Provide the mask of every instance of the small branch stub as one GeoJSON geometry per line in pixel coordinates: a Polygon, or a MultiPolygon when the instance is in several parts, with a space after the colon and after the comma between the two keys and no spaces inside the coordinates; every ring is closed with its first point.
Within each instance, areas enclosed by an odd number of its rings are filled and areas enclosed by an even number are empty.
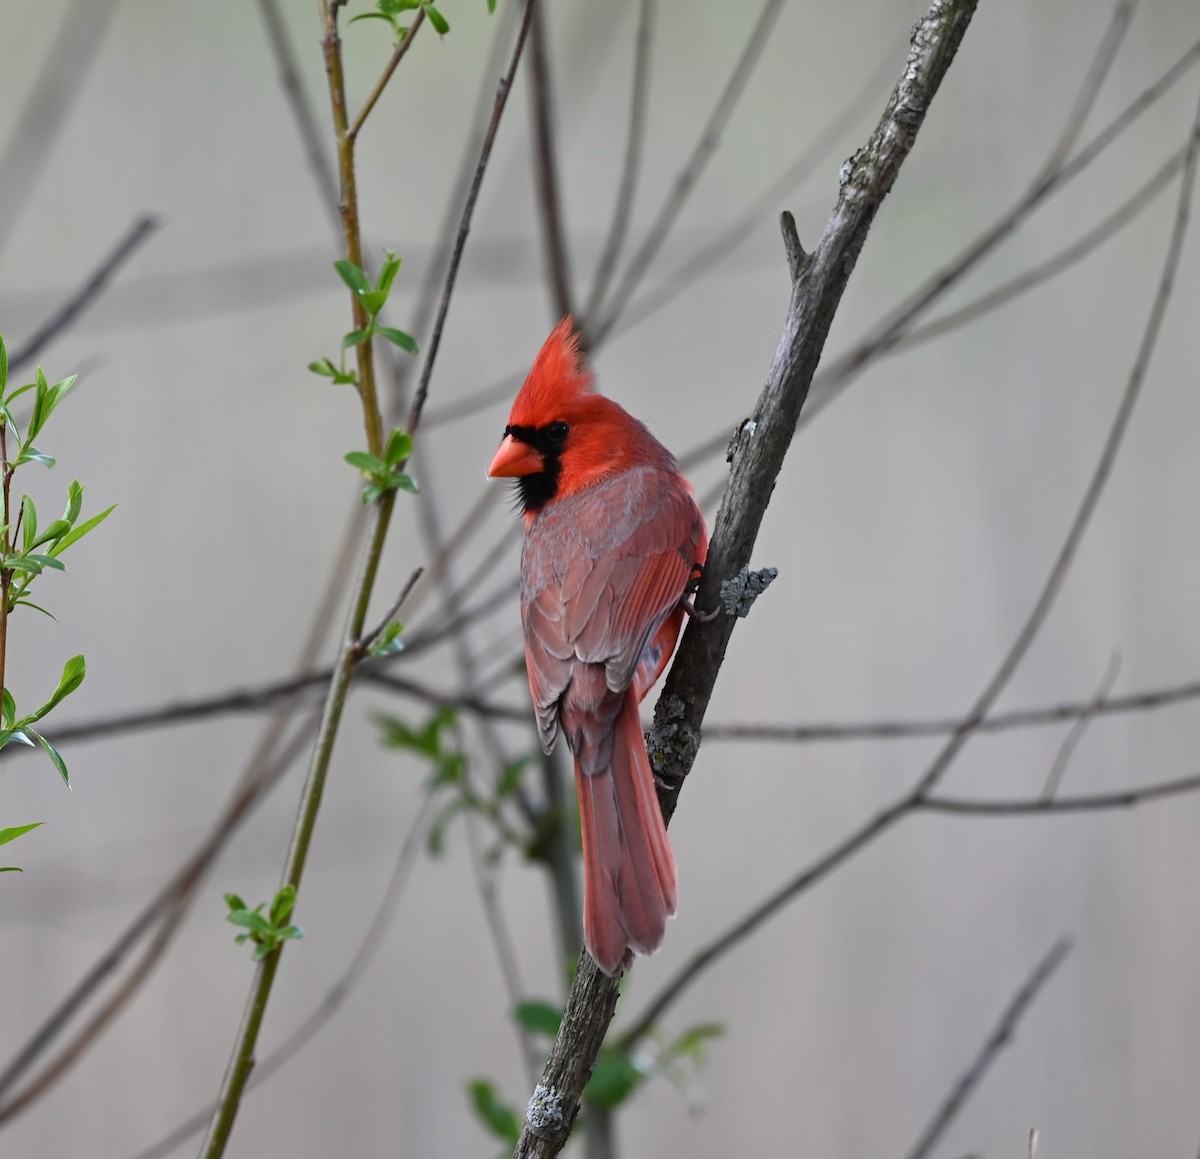
{"type": "Polygon", "coordinates": [[[526,1120],[531,1131],[543,1138],[561,1139],[566,1137],[569,1127],[563,1112],[561,1095],[555,1088],[538,1083],[527,1105],[526,1120]]]}
{"type": "Polygon", "coordinates": [[[778,568],[770,567],[751,572],[748,566],[744,566],[733,579],[721,581],[720,594],[727,615],[745,618],[756,599],[778,577],[778,568]]]}
{"type": "Polygon", "coordinates": [[[790,274],[793,285],[799,282],[811,260],[811,256],[802,247],[792,212],[784,210],[780,216],[780,225],[790,274]]]}
{"type": "Polygon", "coordinates": [[[673,696],[662,696],[656,705],[653,723],[647,737],[647,750],[658,782],[665,786],[664,773],[682,763],[689,767],[695,760],[700,744],[699,734],[687,722],[687,707],[683,701],[673,696]]]}

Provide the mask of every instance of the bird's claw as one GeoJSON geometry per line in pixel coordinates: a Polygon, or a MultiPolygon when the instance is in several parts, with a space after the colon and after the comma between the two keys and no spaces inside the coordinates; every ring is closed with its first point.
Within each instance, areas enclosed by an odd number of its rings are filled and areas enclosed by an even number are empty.
{"type": "Polygon", "coordinates": [[[715,619],[720,613],[720,609],[714,609],[708,612],[702,612],[697,609],[691,601],[685,598],[681,598],[679,605],[686,613],[689,616],[700,623],[708,623],[715,619]]]}

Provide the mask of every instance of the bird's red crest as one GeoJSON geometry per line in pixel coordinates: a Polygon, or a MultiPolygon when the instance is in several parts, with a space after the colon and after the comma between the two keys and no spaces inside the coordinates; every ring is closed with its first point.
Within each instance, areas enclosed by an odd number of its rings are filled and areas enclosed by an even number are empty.
{"type": "Polygon", "coordinates": [[[574,327],[572,317],[568,315],[562,319],[547,339],[535,359],[523,386],[514,402],[510,416],[511,425],[540,426],[573,399],[592,390],[593,377],[580,348],[580,338],[574,327]]]}

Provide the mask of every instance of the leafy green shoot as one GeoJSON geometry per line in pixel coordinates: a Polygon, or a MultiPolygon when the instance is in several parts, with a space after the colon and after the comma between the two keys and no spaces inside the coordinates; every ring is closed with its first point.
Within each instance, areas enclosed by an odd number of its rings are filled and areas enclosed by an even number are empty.
{"type": "Polygon", "coordinates": [[[293,886],[287,885],[280,889],[270,903],[262,902],[251,910],[238,894],[232,893],[225,894],[224,899],[229,911],[226,915],[226,920],[245,931],[234,938],[237,945],[249,941],[254,945],[253,960],[259,961],[278,948],[284,941],[302,938],[305,934],[302,928],[288,922],[295,905],[296,892],[293,886]]]}
{"type": "MultiPolygon", "coordinates": [[[[385,251],[385,258],[376,281],[373,285],[363,269],[353,262],[344,259],[335,262],[334,267],[340,279],[361,307],[367,318],[367,324],[364,328],[352,330],[343,336],[338,362],[336,366],[330,358],[323,358],[309,363],[308,368],[312,373],[328,378],[336,385],[345,384],[358,385],[357,373],[345,365],[345,353],[348,349],[371,341],[376,335],[415,357],[420,351],[415,339],[405,331],[380,324],[379,315],[388,300],[393,283],[402,263],[393,251],[385,251]]],[[[382,12],[363,14],[355,19],[376,17],[389,18],[382,12]]]]}

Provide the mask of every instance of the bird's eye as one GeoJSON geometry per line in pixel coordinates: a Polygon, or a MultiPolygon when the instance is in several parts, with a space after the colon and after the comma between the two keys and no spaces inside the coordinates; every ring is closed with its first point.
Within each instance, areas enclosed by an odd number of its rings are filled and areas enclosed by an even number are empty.
{"type": "Polygon", "coordinates": [[[550,440],[555,443],[562,443],[567,437],[569,430],[568,423],[557,421],[550,424],[547,429],[547,435],[550,440]]]}

